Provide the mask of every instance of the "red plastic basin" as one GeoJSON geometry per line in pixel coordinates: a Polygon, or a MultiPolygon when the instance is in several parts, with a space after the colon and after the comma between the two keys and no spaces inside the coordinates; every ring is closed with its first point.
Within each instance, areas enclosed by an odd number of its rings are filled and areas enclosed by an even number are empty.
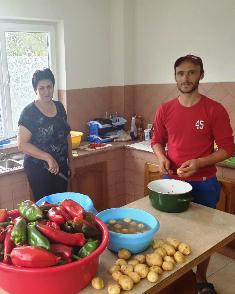
{"type": "Polygon", "coordinates": [[[107,227],[100,219],[96,218],[96,221],[102,233],[102,241],[99,247],[92,253],[88,256],[80,260],[70,263],[66,265],[50,267],[41,269],[33,269],[17,267],[0,263],[0,288],[11,294],[74,294],[87,286],[96,273],[99,262],[99,258],[101,254],[106,248],[108,244],[109,236],[107,227]]]}

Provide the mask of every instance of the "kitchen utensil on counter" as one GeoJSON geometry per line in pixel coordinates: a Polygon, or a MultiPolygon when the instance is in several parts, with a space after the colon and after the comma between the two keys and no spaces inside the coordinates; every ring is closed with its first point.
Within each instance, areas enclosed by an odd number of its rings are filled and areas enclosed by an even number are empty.
{"type": "Polygon", "coordinates": [[[149,198],[151,203],[153,207],[159,210],[167,212],[181,212],[187,210],[189,206],[191,200],[193,200],[192,195],[192,186],[188,183],[183,181],[171,179],[158,179],[160,180],[155,180],[151,182],[147,186],[149,190],[149,198]]]}
{"type": "Polygon", "coordinates": [[[122,207],[124,208],[113,208],[107,209],[98,213],[96,216],[106,223],[112,219],[120,219],[127,218],[141,222],[150,226],[150,230],[146,231],[142,233],[131,234],[127,234],[117,233],[109,230],[109,241],[108,248],[113,251],[116,252],[123,248],[127,249],[133,253],[138,253],[144,251],[150,244],[154,236],[159,229],[160,225],[159,221],[155,217],[143,210],[132,208],[128,208],[122,207]]]}
{"type": "Polygon", "coordinates": [[[99,218],[95,217],[95,220],[102,233],[102,241],[98,248],[89,255],[81,259],[64,265],[42,268],[23,268],[5,264],[1,262],[0,265],[0,288],[4,290],[8,293],[21,294],[39,294],[43,293],[58,294],[73,294],[78,292],[89,284],[91,280],[96,274],[99,263],[99,258],[101,254],[107,247],[109,235],[107,227],[99,218]]]}

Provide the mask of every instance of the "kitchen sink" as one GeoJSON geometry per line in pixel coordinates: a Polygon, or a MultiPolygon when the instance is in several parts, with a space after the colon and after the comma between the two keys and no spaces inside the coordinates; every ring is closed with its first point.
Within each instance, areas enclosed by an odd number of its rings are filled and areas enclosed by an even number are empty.
{"type": "Polygon", "coordinates": [[[18,161],[11,159],[3,159],[5,160],[0,160],[0,169],[3,170],[15,169],[23,167],[23,165],[18,161]]]}

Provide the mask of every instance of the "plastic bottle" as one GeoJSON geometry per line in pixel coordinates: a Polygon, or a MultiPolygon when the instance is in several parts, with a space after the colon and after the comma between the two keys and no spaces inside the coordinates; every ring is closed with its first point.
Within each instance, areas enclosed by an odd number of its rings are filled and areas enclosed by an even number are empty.
{"type": "Polygon", "coordinates": [[[132,140],[135,140],[137,137],[137,130],[135,120],[136,120],[136,116],[135,113],[132,117],[131,124],[130,137],[131,135],[132,140]]]}

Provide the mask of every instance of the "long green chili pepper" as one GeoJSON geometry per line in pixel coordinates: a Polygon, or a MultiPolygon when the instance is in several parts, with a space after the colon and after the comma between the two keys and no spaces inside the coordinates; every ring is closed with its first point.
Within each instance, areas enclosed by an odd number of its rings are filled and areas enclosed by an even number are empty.
{"type": "Polygon", "coordinates": [[[16,244],[14,245],[19,245],[26,241],[26,235],[27,237],[26,230],[26,222],[24,218],[22,217],[17,217],[14,226],[11,232],[11,240],[16,244]]]}
{"type": "Polygon", "coordinates": [[[98,247],[100,243],[99,240],[89,240],[89,242],[88,240],[79,251],[78,256],[83,258],[84,257],[88,256],[89,255],[98,247]]]}
{"type": "Polygon", "coordinates": [[[28,241],[29,245],[34,246],[36,246],[44,248],[47,250],[51,249],[50,248],[50,243],[48,239],[38,231],[36,227],[35,222],[31,223],[28,223],[27,228],[28,237],[28,241]]]}
{"type": "Polygon", "coordinates": [[[13,222],[11,221],[7,221],[5,222],[1,222],[0,225],[2,227],[7,227],[9,225],[13,225],[13,222]]]}
{"type": "Polygon", "coordinates": [[[18,205],[18,208],[21,215],[25,218],[30,221],[35,221],[43,217],[43,213],[41,209],[33,202],[29,200],[27,200],[22,202],[18,205]]]}

